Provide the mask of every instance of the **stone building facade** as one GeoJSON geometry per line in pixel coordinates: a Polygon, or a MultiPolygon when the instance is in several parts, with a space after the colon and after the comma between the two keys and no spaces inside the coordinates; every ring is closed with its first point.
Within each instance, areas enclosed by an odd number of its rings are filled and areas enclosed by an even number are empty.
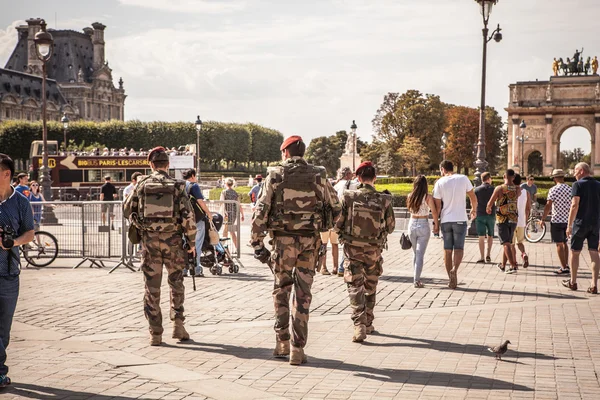
{"type": "MultiPolygon", "coordinates": [[[[97,22],[79,32],[71,30],[47,30],[52,34],[54,41],[53,54],[47,65],[47,108],[49,120],[60,120],[64,112],[72,120],[80,119],[95,121],[124,120],[124,104],[126,97],[121,78],[116,88],[113,82],[112,70],[105,59],[104,25],[97,22]]],[[[0,120],[12,119],[35,120],[41,119],[41,102],[42,62],[37,58],[34,40],[35,34],[41,30],[42,19],[37,18],[27,19],[27,25],[17,26],[18,42],[4,68],[0,68],[0,120]]]]}
{"type": "Polygon", "coordinates": [[[510,103],[506,110],[509,116],[508,125],[508,167],[528,173],[532,173],[530,166],[531,156],[542,157],[542,174],[548,175],[559,166],[561,135],[571,127],[583,127],[589,132],[591,143],[591,165],[594,175],[600,175],[600,75],[551,77],[549,81],[521,82],[509,85],[510,103]],[[523,133],[519,127],[523,119],[527,125],[523,133]]]}

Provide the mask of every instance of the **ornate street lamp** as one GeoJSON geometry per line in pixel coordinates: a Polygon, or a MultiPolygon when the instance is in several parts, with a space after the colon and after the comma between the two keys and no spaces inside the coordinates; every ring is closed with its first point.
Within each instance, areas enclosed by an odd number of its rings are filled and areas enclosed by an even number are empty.
{"type": "Polygon", "coordinates": [[[479,5],[484,22],[483,35],[482,79],[481,88],[480,122],[475,165],[476,169],[475,176],[475,181],[476,185],[481,185],[481,174],[486,171],[488,164],[486,160],[485,141],[485,122],[486,92],[487,52],[487,44],[493,39],[497,42],[502,41],[502,35],[500,25],[488,36],[489,32],[488,25],[490,15],[494,5],[497,4],[498,0],[475,0],[479,5]]]}
{"type": "Polygon", "coordinates": [[[353,141],[352,152],[352,165],[353,165],[352,169],[353,173],[356,169],[355,163],[356,153],[356,146],[357,142],[356,135],[357,126],[355,122],[355,120],[354,119],[350,128],[351,130],[351,135],[352,137],[347,139],[347,140],[351,140],[353,141]]]}
{"type": "Polygon", "coordinates": [[[527,126],[524,120],[523,119],[519,126],[520,130],[520,136],[516,136],[516,141],[520,142],[521,148],[521,160],[520,171],[522,176],[524,176],[525,172],[524,161],[524,142],[528,140],[530,138],[527,136],[525,136],[525,130],[527,126]]]}
{"type": "Polygon", "coordinates": [[[447,159],[446,158],[446,154],[447,138],[447,134],[448,133],[444,132],[441,139],[442,143],[442,144],[440,147],[442,151],[443,155],[443,160],[447,159]]]}
{"type": "Polygon", "coordinates": [[[43,146],[41,174],[40,184],[42,188],[43,197],[47,200],[51,200],[52,198],[51,186],[52,182],[50,177],[48,165],[47,128],[47,114],[46,116],[47,105],[46,84],[47,74],[46,65],[52,55],[53,49],[53,38],[51,34],[46,31],[46,24],[43,19],[41,22],[41,31],[36,34],[34,40],[37,57],[42,63],[42,101],[43,141],[43,146]]]}
{"type": "Polygon", "coordinates": [[[197,161],[196,167],[197,171],[197,175],[198,177],[200,166],[200,154],[199,150],[200,146],[200,134],[202,127],[202,122],[198,114],[195,124],[197,136],[196,139],[196,163],[197,161]]]}
{"type": "Polygon", "coordinates": [[[64,132],[63,144],[65,152],[66,154],[67,148],[67,132],[70,120],[69,122],[69,120],[66,114],[67,113],[63,113],[63,118],[62,116],[61,121],[63,125],[63,134],[64,132]]]}

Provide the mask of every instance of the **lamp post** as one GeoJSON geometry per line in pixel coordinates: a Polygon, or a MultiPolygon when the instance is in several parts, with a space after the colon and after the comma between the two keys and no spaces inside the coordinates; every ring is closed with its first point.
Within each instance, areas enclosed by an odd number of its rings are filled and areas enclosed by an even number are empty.
{"type": "Polygon", "coordinates": [[[61,121],[63,125],[63,132],[64,136],[63,140],[63,144],[65,152],[67,151],[67,132],[70,120],[69,122],[69,120],[66,114],[67,113],[63,113],[63,118],[62,116],[61,121]]]}
{"type": "Polygon", "coordinates": [[[52,199],[51,186],[52,182],[49,174],[48,161],[47,132],[47,117],[46,113],[47,107],[46,85],[47,73],[46,65],[52,55],[53,49],[53,38],[51,34],[46,31],[46,24],[43,19],[41,22],[41,30],[35,36],[34,41],[36,50],[36,54],[39,60],[42,61],[42,100],[43,144],[41,180],[42,193],[45,199],[48,200],[52,199]]]}
{"type": "Polygon", "coordinates": [[[519,126],[520,130],[520,136],[517,136],[516,139],[520,143],[521,147],[521,160],[520,171],[522,176],[524,176],[525,172],[524,161],[524,142],[529,139],[529,137],[525,135],[525,130],[527,126],[524,120],[523,119],[519,126]]]}
{"type": "Polygon", "coordinates": [[[489,32],[488,25],[489,18],[493,7],[500,0],[475,0],[478,4],[480,8],[484,23],[483,34],[483,46],[482,69],[481,97],[480,110],[480,122],[477,149],[477,154],[475,164],[476,169],[475,176],[476,185],[481,185],[481,174],[486,171],[488,164],[486,160],[485,141],[485,122],[486,92],[487,52],[487,44],[493,39],[497,42],[502,41],[502,35],[500,25],[488,36],[489,32]]]}
{"type": "Polygon", "coordinates": [[[442,143],[442,144],[440,147],[442,151],[443,156],[443,160],[447,159],[446,158],[446,152],[447,140],[447,136],[446,132],[444,132],[441,139],[442,143]]]}
{"type": "Polygon", "coordinates": [[[200,134],[202,127],[202,122],[198,114],[195,124],[197,136],[196,139],[196,163],[197,175],[198,177],[200,166],[200,155],[199,151],[200,145],[200,134]]]}
{"type": "Polygon", "coordinates": [[[356,169],[355,163],[356,149],[357,140],[356,139],[356,134],[357,126],[355,122],[355,120],[354,119],[350,128],[351,130],[351,135],[352,137],[347,139],[353,141],[352,152],[352,171],[354,172],[356,169]]]}

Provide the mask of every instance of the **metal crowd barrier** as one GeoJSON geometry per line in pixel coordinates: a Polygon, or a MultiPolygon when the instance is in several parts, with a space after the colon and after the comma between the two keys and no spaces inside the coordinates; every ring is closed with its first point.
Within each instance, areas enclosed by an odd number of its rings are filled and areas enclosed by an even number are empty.
{"type": "MultiPolygon", "coordinates": [[[[106,267],[105,263],[109,262],[118,263],[110,272],[122,265],[134,271],[134,263],[139,261],[138,246],[131,244],[128,239],[128,232],[129,222],[123,217],[121,201],[104,202],[98,201],[49,201],[35,204],[42,206],[41,213],[42,217],[39,230],[51,233],[58,241],[58,258],[79,258],[84,259],[74,269],[89,261],[91,267],[106,267]]],[[[233,201],[208,201],[207,204],[211,212],[220,214],[226,219],[219,232],[223,245],[227,247],[232,257],[239,259],[240,255],[241,242],[240,203],[233,201]]]]}
{"type": "Polygon", "coordinates": [[[58,258],[80,258],[84,259],[74,268],[78,268],[86,262],[90,262],[90,267],[106,267],[105,262],[117,262],[117,267],[125,264],[128,268],[133,269],[125,263],[127,254],[125,241],[127,233],[122,211],[122,205],[121,201],[104,202],[94,201],[90,202],[84,201],[73,202],[57,201],[40,202],[42,218],[39,229],[53,235],[58,241],[58,258]]]}

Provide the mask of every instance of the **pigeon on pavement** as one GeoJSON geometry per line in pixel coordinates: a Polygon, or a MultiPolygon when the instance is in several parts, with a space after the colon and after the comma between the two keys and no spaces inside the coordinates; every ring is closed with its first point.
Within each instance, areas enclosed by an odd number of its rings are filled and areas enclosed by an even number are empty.
{"type": "Polygon", "coordinates": [[[502,345],[488,348],[488,352],[489,351],[496,354],[496,359],[500,359],[501,361],[501,356],[507,352],[508,348],[508,344],[512,344],[509,340],[505,340],[502,345]]]}

